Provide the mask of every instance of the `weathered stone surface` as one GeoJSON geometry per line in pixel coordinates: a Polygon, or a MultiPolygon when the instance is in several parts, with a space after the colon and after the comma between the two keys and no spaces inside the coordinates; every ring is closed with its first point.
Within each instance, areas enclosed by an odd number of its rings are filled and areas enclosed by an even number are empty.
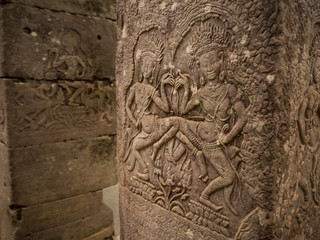
{"type": "Polygon", "coordinates": [[[60,11],[64,12],[81,14],[86,15],[97,16],[114,20],[116,20],[116,1],[114,0],[57,0],[53,1],[33,0],[0,0],[0,3],[15,3],[32,6],[40,8],[49,9],[56,11],[60,11]]]}
{"type": "Polygon", "coordinates": [[[28,206],[44,203],[82,194],[92,191],[95,191],[116,184],[117,180],[115,171],[116,167],[115,156],[115,136],[108,136],[99,138],[50,144],[44,144],[30,147],[14,148],[9,149],[9,169],[3,170],[10,172],[10,176],[11,185],[6,186],[11,189],[12,194],[11,205],[28,206]]]}
{"type": "Polygon", "coordinates": [[[11,194],[11,190],[9,186],[11,185],[10,170],[8,158],[8,150],[6,146],[0,143],[0,197],[2,198],[6,196],[7,199],[10,199],[11,194]]]}
{"type": "MultiPolygon", "coordinates": [[[[25,233],[17,231],[12,234],[6,231],[8,229],[4,229],[7,235],[2,235],[4,240],[8,239],[13,240],[28,239],[32,240],[45,239],[57,239],[62,240],[79,239],[85,239],[95,234],[101,232],[105,229],[109,229],[105,233],[104,237],[107,237],[107,239],[111,236],[110,232],[112,232],[112,214],[107,207],[102,205],[99,212],[83,218],[76,221],[70,222],[66,224],[55,227],[38,232],[34,232],[29,234],[24,235],[25,233]]],[[[97,239],[102,240],[103,238],[97,239]]]]}
{"type": "Polygon", "coordinates": [[[320,224],[320,162],[319,140],[320,130],[319,50],[320,46],[320,6],[315,0],[282,2],[277,0],[267,1],[224,0],[220,1],[146,1],[134,2],[118,0],[118,55],[117,70],[119,179],[121,192],[120,206],[122,219],[121,239],[215,239],[230,240],[295,239],[320,239],[315,226],[320,224]]]}
{"type": "Polygon", "coordinates": [[[9,186],[11,185],[10,178],[10,174],[8,162],[8,154],[7,149],[4,145],[0,143],[0,217],[0,239],[6,239],[2,237],[4,234],[5,229],[7,229],[7,225],[8,221],[6,213],[7,209],[6,208],[7,204],[10,200],[11,192],[10,193],[10,188],[9,186]]]}
{"type": "Polygon", "coordinates": [[[126,198],[120,197],[120,204],[123,206],[132,206],[125,208],[120,208],[122,217],[123,215],[122,226],[127,231],[121,231],[121,239],[129,240],[144,239],[148,236],[148,239],[156,240],[171,239],[177,240],[196,239],[204,239],[225,240],[224,236],[216,232],[212,232],[206,228],[196,225],[191,221],[185,219],[178,214],[175,214],[169,217],[167,211],[159,206],[154,205],[145,199],[132,196],[128,190],[120,186],[119,189],[120,196],[127,196],[126,198]]]}
{"type": "Polygon", "coordinates": [[[6,99],[5,90],[1,83],[0,84],[0,143],[4,143],[7,141],[6,126],[6,116],[5,105],[6,99]]]}
{"type": "Polygon", "coordinates": [[[116,27],[114,22],[110,20],[79,15],[62,13],[15,4],[0,5],[1,9],[0,13],[2,34],[1,44],[2,52],[2,72],[0,72],[0,76],[21,78],[26,79],[75,79],[88,80],[109,79],[114,80],[116,39],[116,27]]]}
{"type": "MultiPolygon", "coordinates": [[[[5,92],[7,97],[3,110],[8,117],[2,121],[7,121],[7,131],[0,135],[0,141],[4,142],[10,147],[35,145],[43,143],[58,142],[75,139],[101,136],[111,134],[115,134],[116,128],[115,107],[116,109],[115,90],[115,86],[105,81],[96,81],[92,82],[80,81],[58,81],[54,82],[46,81],[28,80],[24,81],[11,79],[0,81],[0,91],[5,92]]],[[[4,102],[1,95],[0,102],[4,102]]]]}
{"type": "MultiPolygon", "coordinates": [[[[101,209],[97,214],[85,218],[78,221],[67,224],[66,225],[50,229],[34,234],[30,237],[30,240],[47,239],[57,239],[61,240],[80,239],[84,239],[102,231],[107,228],[111,226],[110,217],[110,210],[106,210],[104,205],[101,209]]],[[[107,238],[107,239],[111,237],[110,234],[107,238]]],[[[110,229],[108,233],[112,231],[110,231],[110,229]]]]}
{"type": "MultiPolygon", "coordinates": [[[[104,206],[102,208],[102,191],[98,191],[80,195],[73,197],[33,206],[26,206],[8,205],[3,208],[7,211],[2,212],[2,216],[9,220],[4,223],[8,226],[3,227],[4,231],[2,236],[14,236],[10,239],[23,239],[29,236],[54,228],[61,227],[67,224],[97,215],[101,210],[105,211],[105,216],[110,216],[99,226],[103,225],[112,224],[112,211],[104,206]],[[4,216],[5,213],[8,216],[4,216]]],[[[90,233],[92,228],[83,227],[90,233]]],[[[2,203],[6,201],[1,200],[2,203]]]]}
{"type": "Polygon", "coordinates": [[[280,74],[279,87],[279,124],[279,132],[277,140],[277,173],[276,178],[278,191],[276,196],[275,213],[276,228],[275,233],[278,239],[311,240],[320,239],[320,164],[320,63],[320,1],[306,0],[308,1],[293,1],[279,2],[282,12],[280,20],[284,23],[281,27],[282,33],[281,58],[278,65],[278,70],[280,74]]]}
{"type": "Polygon", "coordinates": [[[0,240],[20,240],[24,239],[45,240],[68,240],[75,239],[100,240],[111,239],[113,232],[112,211],[102,204],[102,194],[101,189],[116,184],[115,139],[116,128],[115,113],[115,89],[114,82],[116,39],[115,0],[100,1],[66,0],[49,1],[27,0],[0,0],[0,240]]]}

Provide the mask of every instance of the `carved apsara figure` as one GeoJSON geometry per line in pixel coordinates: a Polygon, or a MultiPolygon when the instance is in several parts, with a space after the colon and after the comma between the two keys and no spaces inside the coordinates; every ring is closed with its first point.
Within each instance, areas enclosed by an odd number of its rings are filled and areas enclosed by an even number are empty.
{"type": "Polygon", "coordinates": [[[225,78],[223,69],[224,59],[224,54],[229,40],[227,31],[223,27],[206,22],[201,24],[191,40],[189,50],[200,70],[201,77],[200,80],[202,86],[199,90],[192,94],[191,98],[186,104],[183,113],[186,114],[195,107],[200,106],[205,114],[205,121],[197,124],[194,134],[194,140],[201,149],[205,158],[214,168],[218,172],[219,176],[211,181],[201,194],[200,198],[200,202],[215,209],[219,209],[222,207],[216,205],[209,200],[210,195],[220,189],[224,189],[225,199],[229,209],[235,212],[229,200],[231,189],[226,187],[231,186],[235,180],[236,172],[230,161],[237,151],[235,147],[227,146],[242,130],[247,121],[246,110],[241,100],[241,94],[233,84],[224,82],[225,78]],[[234,111],[237,116],[237,122],[232,126],[230,120],[231,111],[234,111]]]}
{"type": "MultiPolygon", "coordinates": [[[[228,145],[242,130],[247,121],[246,110],[241,100],[241,94],[234,85],[224,82],[225,78],[223,70],[224,50],[226,49],[229,39],[226,31],[223,27],[207,22],[202,24],[196,30],[188,48],[189,53],[193,57],[195,65],[199,67],[201,76],[200,81],[202,86],[189,97],[190,88],[188,78],[181,74],[175,83],[175,88],[184,87],[184,92],[180,112],[187,115],[193,108],[200,106],[205,115],[205,120],[198,122],[179,117],[175,117],[179,122],[179,130],[176,136],[180,134],[187,137],[192,144],[197,147],[200,154],[197,160],[200,166],[201,175],[207,173],[205,165],[205,159],[212,165],[219,175],[209,183],[200,196],[200,202],[209,207],[215,210],[219,210],[223,207],[215,204],[209,199],[212,194],[221,189],[224,189],[225,201],[232,212],[236,213],[230,201],[232,186],[236,177],[236,171],[233,167],[230,161],[238,152],[238,148],[228,145]],[[231,110],[237,115],[237,121],[232,127],[230,121],[231,110]]],[[[161,140],[154,145],[159,148],[165,141],[161,140]]],[[[170,133],[166,133],[165,139],[168,139],[170,133]]]]}
{"type": "Polygon", "coordinates": [[[154,34],[142,45],[140,52],[140,56],[137,57],[137,66],[140,71],[139,78],[130,88],[126,104],[126,111],[130,120],[136,128],[136,132],[130,141],[131,145],[125,157],[125,162],[131,154],[132,156],[131,163],[128,167],[129,172],[133,170],[136,164],[136,159],[140,165],[140,170],[137,174],[142,180],[149,180],[149,171],[145,161],[140,152],[143,149],[154,143],[153,135],[157,134],[155,127],[156,125],[156,114],[151,107],[151,103],[154,103],[165,112],[169,112],[169,107],[164,88],[166,84],[170,81],[170,74],[167,74],[162,77],[160,81],[160,87],[161,97],[158,89],[152,85],[155,75],[156,71],[158,71],[159,65],[163,58],[164,52],[164,47],[162,41],[154,34]],[[132,108],[135,108],[135,115],[132,108]]]}
{"type": "MultiPolygon", "coordinates": [[[[132,171],[136,164],[137,159],[141,170],[137,172],[137,176],[144,180],[149,180],[149,171],[145,161],[141,155],[140,151],[154,144],[153,153],[150,160],[155,161],[158,151],[163,144],[166,143],[175,136],[183,143],[199,158],[203,155],[181,132],[178,132],[180,122],[177,117],[160,118],[157,114],[157,109],[151,107],[153,103],[160,109],[166,113],[170,113],[170,108],[168,102],[165,89],[165,85],[175,85],[175,80],[173,76],[170,72],[163,75],[155,88],[152,84],[155,81],[159,65],[162,60],[164,48],[162,42],[155,33],[146,40],[141,48],[138,63],[138,68],[140,71],[139,80],[130,87],[126,105],[126,111],[130,120],[137,129],[130,141],[129,148],[124,159],[125,162],[132,155],[131,163],[128,166],[128,170],[132,171]],[[160,86],[160,92],[158,89],[160,86]]],[[[185,150],[183,146],[175,154],[175,159],[179,159],[185,150]]]]}
{"type": "Polygon", "coordinates": [[[73,30],[70,30],[62,36],[61,43],[63,49],[60,50],[56,48],[52,48],[49,52],[49,56],[51,59],[48,64],[45,70],[45,76],[50,78],[58,77],[54,75],[62,75],[63,78],[68,79],[79,79],[83,78],[86,72],[87,68],[85,62],[77,53],[77,52],[80,47],[81,39],[79,34],[73,30]]]}
{"type": "MultiPolygon", "coordinates": [[[[313,58],[312,73],[312,81],[306,92],[304,100],[299,109],[298,127],[300,135],[301,142],[309,147],[311,155],[312,163],[312,169],[310,178],[311,184],[311,191],[315,202],[318,206],[320,203],[320,179],[318,171],[319,171],[320,149],[320,34],[317,34],[314,39],[311,52],[313,58]]],[[[307,199],[309,194],[307,180],[305,180],[304,183],[300,184],[304,193],[307,199]]]]}

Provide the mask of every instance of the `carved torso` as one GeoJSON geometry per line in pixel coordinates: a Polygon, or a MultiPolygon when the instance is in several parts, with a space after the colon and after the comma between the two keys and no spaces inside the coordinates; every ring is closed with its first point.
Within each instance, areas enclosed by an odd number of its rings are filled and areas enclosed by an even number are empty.
{"type": "Polygon", "coordinates": [[[209,142],[213,142],[217,140],[218,135],[222,130],[224,126],[228,121],[230,117],[229,112],[231,108],[231,103],[229,97],[229,90],[230,86],[226,84],[220,84],[216,86],[211,86],[207,84],[206,86],[201,89],[197,92],[196,96],[199,100],[202,108],[205,113],[205,121],[199,124],[198,131],[199,129],[199,135],[204,141],[209,142]]]}
{"type": "Polygon", "coordinates": [[[320,114],[319,116],[320,95],[316,90],[315,88],[311,86],[308,90],[308,101],[305,115],[306,127],[307,134],[309,137],[308,145],[312,147],[316,145],[320,139],[320,138],[319,134],[317,130],[320,126],[320,114]]]}
{"type": "Polygon", "coordinates": [[[151,112],[149,112],[150,108],[149,107],[152,100],[152,96],[154,92],[155,88],[151,85],[138,82],[137,83],[136,82],[132,88],[132,92],[133,90],[135,95],[136,108],[137,118],[142,117],[143,115],[147,115],[151,112]]]}

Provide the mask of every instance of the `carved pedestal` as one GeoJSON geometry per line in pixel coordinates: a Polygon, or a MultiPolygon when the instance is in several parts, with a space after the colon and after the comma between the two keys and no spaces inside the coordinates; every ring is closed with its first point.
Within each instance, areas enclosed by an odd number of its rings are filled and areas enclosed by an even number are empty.
{"type": "Polygon", "coordinates": [[[218,1],[126,1],[118,0],[118,59],[117,63],[118,129],[118,148],[121,214],[122,218],[121,238],[125,240],[136,239],[215,239],[228,240],[293,239],[319,239],[320,210],[320,128],[320,5],[313,1],[218,1]]]}
{"type": "Polygon", "coordinates": [[[111,1],[86,1],[86,5],[81,1],[0,1],[0,60],[0,222],[0,240],[27,239],[55,239],[66,240],[75,239],[100,240],[109,238],[113,235],[112,211],[102,203],[102,189],[116,184],[115,140],[115,92],[114,79],[116,38],[115,3],[111,1]]]}

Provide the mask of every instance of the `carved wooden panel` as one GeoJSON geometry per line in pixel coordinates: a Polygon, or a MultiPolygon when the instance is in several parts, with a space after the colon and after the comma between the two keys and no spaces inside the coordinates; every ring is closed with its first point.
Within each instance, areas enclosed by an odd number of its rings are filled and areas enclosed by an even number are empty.
{"type": "MultiPolygon", "coordinates": [[[[270,239],[272,221],[269,213],[273,207],[272,191],[274,186],[272,146],[276,131],[276,122],[274,116],[274,106],[276,71],[275,67],[279,43],[277,33],[278,1],[158,1],[118,1],[119,46],[117,75],[118,79],[118,105],[120,110],[118,119],[119,159],[119,170],[120,182],[123,187],[123,203],[124,221],[131,222],[139,204],[146,203],[146,209],[140,208],[143,215],[151,222],[157,218],[147,209],[155,208],[170,221],[174,219],[183,226],[186,221],[193,224],[188,224],[188,231],[196,233],[189,239],[209,239],[210,234],[218,239],[270,239]],[[129,207],[127,201],[132,202],[129,207]]],[[[183,235],[166,232],[174,225],[158,223],[159,235],[147,232],[141,233],[145,223],[131,231],[128,223],[123,223],[125,239],[188,239],[183,235]]]]}

